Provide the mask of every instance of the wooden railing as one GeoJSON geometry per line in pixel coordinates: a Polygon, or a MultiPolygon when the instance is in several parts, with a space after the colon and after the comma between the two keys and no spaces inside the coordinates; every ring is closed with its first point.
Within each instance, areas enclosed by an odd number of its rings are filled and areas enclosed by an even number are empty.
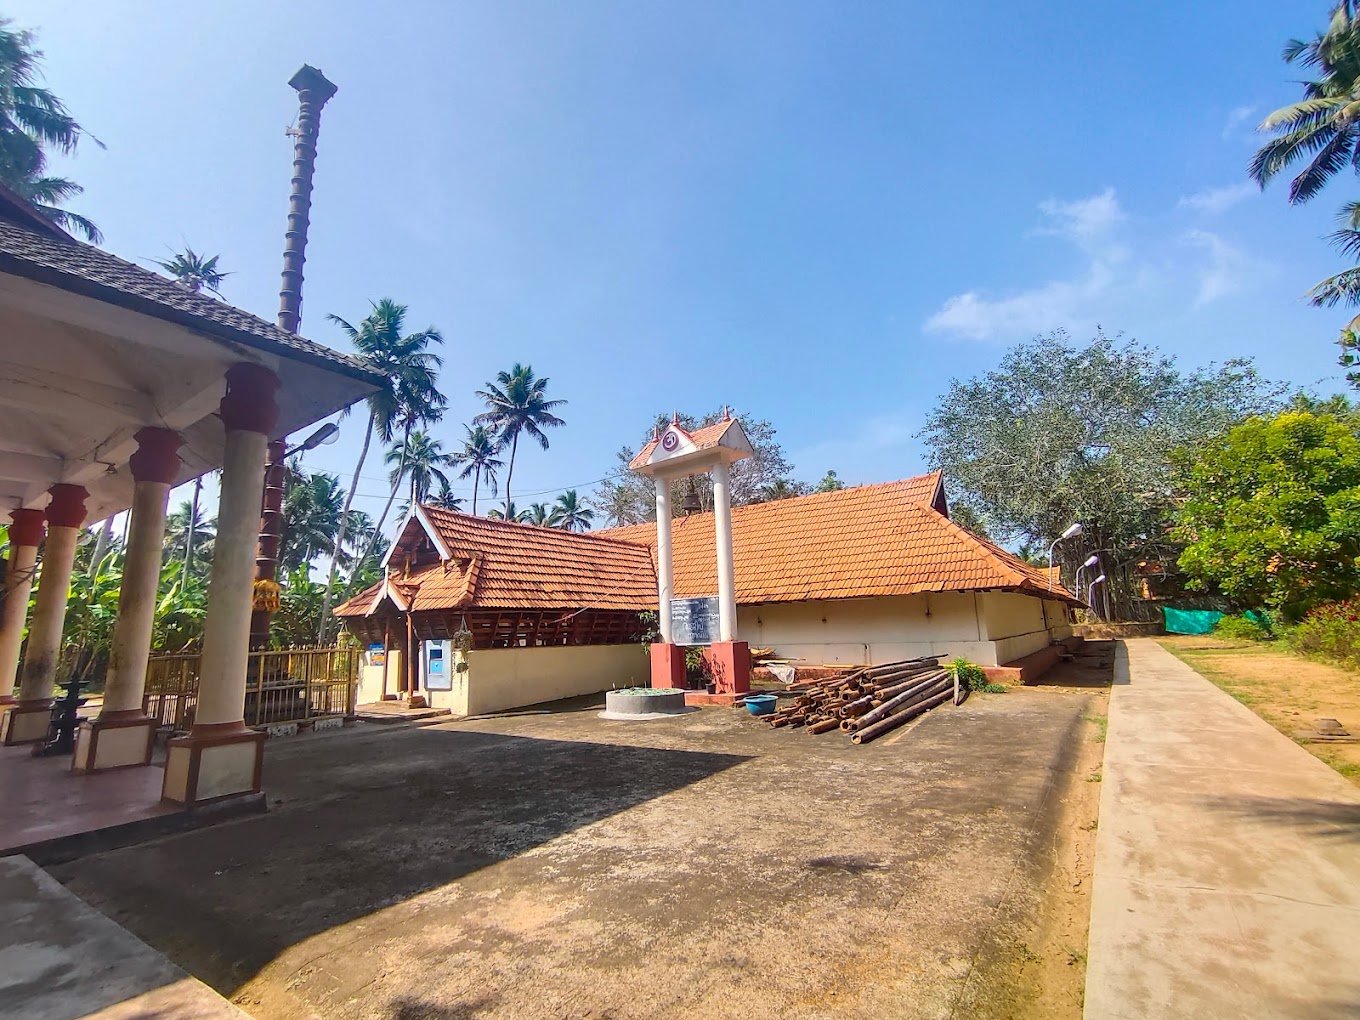
{"type": "MultiPolygon", "coordinates": [[[[308,722],[323,718],[340,718],[353,716],[362,652],[360,648],[298,648],[252,652],[248,656],[244,717],[247,726],[258,727],[308,722]]],[[[153,654],[149,662],[145,693],[147,712],[163,728],[186,731],[193,723],[196,706],[201,655],[196,653],[153,654]]]]}

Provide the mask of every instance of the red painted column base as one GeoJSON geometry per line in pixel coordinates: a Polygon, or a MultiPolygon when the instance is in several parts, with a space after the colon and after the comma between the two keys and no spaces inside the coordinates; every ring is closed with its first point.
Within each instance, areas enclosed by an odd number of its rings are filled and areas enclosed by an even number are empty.
{"type": "Polygon", "coordinates": [[[705,649],[704,656],[715,684],[715,693],[719,695],[744,695],[750,691],[751,657],[748,643],[743,641],[715,642],[705,649]]]}
{"type": "Polygon", "coordinates": [[[655,689],[684,689],[686,681],[685,658],[685,648],[679,645],[658,642],[650,645],[651,675],[651,687],[655,689]]]}

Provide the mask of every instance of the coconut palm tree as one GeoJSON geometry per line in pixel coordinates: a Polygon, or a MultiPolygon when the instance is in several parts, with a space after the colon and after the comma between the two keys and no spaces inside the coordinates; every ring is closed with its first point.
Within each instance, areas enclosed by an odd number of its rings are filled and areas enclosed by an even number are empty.
{"type": "Polygon", "coordinates": [[[546,503],[536,502],[530,505],[527,511],[523,513],[519,519],[526,523],[544,527],[553,526],[552,514],[552,510],[546,503]]]}
{"type": "Polygon", "coordinates": [[[510,449],[504,492],[507,509],[511,504],[511,483],[519,436],[523,432],[535,439],[544,450],[549,449],[549,440],[542,429],[564,425],[563,420],[552,413],[554,408],[565,405],[565,400],[549,400],[546,396],[547,378],[536,378],[531,367],[516,363],[509,372],[499,372],[495,382],[488,382],[485,389],[476,393],[486,404],[488,409],[474,417],[474,424],[488,425],[495,431],[499,445],[510,449]]]}
{"type": "Polygon", "coordinates": [[[289,465],[283,509],[284,517],[284,540],[279,562],[287,574],[307,566],[315,556],[333,553],[341,519],[344,493],[337,476],[324,472],[304,473],[289,465]]]}
{"type": "Polygon", "coordinates": [[[164,270],[179,283],[195,293],[205,289],[220,295],[220,287],[226,276],[231,275],[220,271],[217,266],[220,255],[206,257],[195,252],[187,246],[184,252],[176,253],[168,260],[154,260],[156,264],[164,270]]]}
{"type": "Polygon", "coordinates": [[[437,495],[426,500],[429,505],[443,509],[461,511],[464,501],[461,497],[455,497],[448,483],[444,482],[440,484],[440,489],[437,495]]]}
{"type": "Polygon", "coordinates": [[[1262,188],[1277,174],[1301,162],[1304,166],[1291,183],[1289,199],[1292,204],[1304,203],[1317,194],[1334,175],[1347,166],[1360,171],[1360,32],[1354,0],[1345,0],[1337,5],[1327,29],[1309,41],[1295,39],[1286,44],[1282,56],[1286,62],[1317,70],[1314,79],[1303,83],[1304,99],[1272,112],[1259,128],[1277,136],[1255,153],[1248,171],[1262,188]]]}
{"type": "Polygon", "coordinates": [[[206,519],[200,514],[196,503],[186,501],[167,516],[164,547],[168,554],[182,556],[185,564],[185,574],[192,574],[194,561],[210,557],[215,537],[215,519],[206,519]]]}
{"type": "Polygon", "coordinates": [[[13,190],[56,224],[80,232],[95,244],[102,240],[99,230],[90,220],[57,206],[84,191],[73,181],[47,173],[47,153],[50,148],[64,155],[73,155],[84,137],[103,147],[70,114],[61,100],[46,88],[39,87],[42,52],[34,47],[35,39],[31,31],[13,31],[11,19],[0,17],[0,182],[13,190]]]}
{"type": "Polygon", "coordinates": [[[513,502],[508,502],[503,509],[498,507],[490,510],[487,515],[488,518],[523,523],[527,523],[530,514],[528,510],[522,511],[518,510],[513,502]]]}
{"type": "MultiPolygon", "coordinates": [[[[408,335],[404,333],[407,307],[385,298],[372,305],[372,311],[357,327],[333,314],[327,317],[342,328],[364,366],[385,377],[387,384],[365,399],[369,417],[361,448],[345,501],[322,601],[320,642],[324,643],[325,631],[329,624],[335,578],[358,483],[374,434],[385,444],[392,443],[398,431],[441,411],[445,400],[436,388],[437,371],[443,360],[428,348],[444,342],[441,334],[433,327],[408,335]]],[[[364,556],[372,549],[381,531],[381,521],[374,528],[364,556]]]]}
{"type": "Polygon", "coordinates": [[[552,511],[550,523],[557,528],[573,532],[587,531],[592,527],[595,512],[581,504],[576,489],[570,489],[559,495],[552,511]]]}
{"type": "Polygon", "coordinates": [[[399,485],[404,475],[410,481],[409,500],[411,505],[426,502],[434,482],[438,482],[444,491],[449,489],[449,480],[443,469],[454,466],[454,459],[443,451],[442,444],[423,431],[413,431],[401,446],[394,446],[387,451],[384,462],[394,466],[389,476],[394,485],[399,485]]]}
{"type": "Polygon", "coordinates": [[[473,493],[471,513],[476,516],[479,485],[483,478],[487,480],[492,496],[496,495],[497,489],[496,472],[504,463],[496,457],[498,450],[494,435],[484,426],[478,425],[474,427],[465,426],[465,442],[457,458],[463,466],[458,478],[465,480],[471,475],[473,479],[473,493]]]}

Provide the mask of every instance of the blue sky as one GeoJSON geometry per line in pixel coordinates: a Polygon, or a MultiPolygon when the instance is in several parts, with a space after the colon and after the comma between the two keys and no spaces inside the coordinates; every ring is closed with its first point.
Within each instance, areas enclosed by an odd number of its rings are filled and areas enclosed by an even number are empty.
{"type": "MultiPolygon", "coordinates": [[[[341,90],[324,113],[301,332],[343,348],[325,313],[361,319],[369,300],[389,296],[410,305],[410,324],[444,331],[449,419],[434,432],[452,446],[478,406],[472,392],[499,369],[527,361],[568,404],[549,452],[525,449],[515,470],[518,505],[601,478],[659,409],[703,412],[727,403],[773,421],[801,479],[814,480],[830,467],[851,483],[903,478],[924,466],[913,435],[949,379],[989,369],[1009,344],[1062,325],[1083,338],[1099,323],[1173,353],[1187,366],[1249,354],[1266,374],[1329,392],[1341,389],[1331,341],[1346,314],[1308,309],[1300,295],[1339,264],[1321,238],[1349,191],[1343,181],[1304,210],[1287,207],[1281,184],[1260,195],[1244,178],[1260,117],[1298,95],[1279,53],[1284,40],[1322,26],[1327,4],[1146,2],[1120,11],[1085,2],[905,3],[389,3],[94,4],[85,0],[10,0],[8,14],[39,33],[49,84],[108,149],[89,146],[59,168],[88,189],[72,207],[99,222],[111,252],[145,263],[185,244],[223,257],[228,300],[272,320],[276,308],[296,97],[285,81],[304,61],[322,68],[341,90]]],[[[307,460],[348,478],[360,437],[352,419],[339,442],[307,460]]],[[[357,505],[373,511],[386,490],[380,465],[369,461],[357,505]]]]}

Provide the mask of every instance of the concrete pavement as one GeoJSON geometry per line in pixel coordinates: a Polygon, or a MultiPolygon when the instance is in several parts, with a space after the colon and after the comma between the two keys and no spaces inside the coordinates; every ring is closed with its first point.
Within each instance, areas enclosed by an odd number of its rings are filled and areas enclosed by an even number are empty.
{"type": "Polygon", "coordinates": [[[1360,1016],[1360,971],[1355,954],[1360,932],[1360,790],[1148,638],[1126,641],[1117,658],[1103,771],[1085,1000],[1085,1018],[1306,1018],[1312,1020],[1360,1016]]]}
{"type": "Polygon", "coordinates": [[[25,857],[16,855],[0,858],[0,1016],[36,1020],[247,1020],[246,1014],[64,888],[25,857]]]}

